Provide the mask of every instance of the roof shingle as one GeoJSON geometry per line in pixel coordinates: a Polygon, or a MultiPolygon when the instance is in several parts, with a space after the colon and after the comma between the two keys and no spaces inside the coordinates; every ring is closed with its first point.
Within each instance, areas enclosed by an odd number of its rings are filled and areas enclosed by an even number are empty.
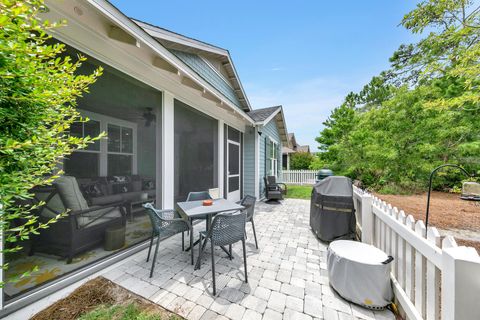
{"type": "Polygon", "coordinates": [[[265,120],[271,116],[274,112],[278,110],[282,106],[273,106],[275,107],[270,107],[266,108],[253,110],[248,112],[247,114],[256,122],[261,122],[265,120]]]}

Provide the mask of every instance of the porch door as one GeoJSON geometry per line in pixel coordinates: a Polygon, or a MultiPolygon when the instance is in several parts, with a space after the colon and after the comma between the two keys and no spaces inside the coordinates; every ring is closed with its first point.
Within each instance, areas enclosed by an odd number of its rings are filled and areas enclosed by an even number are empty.
{"type": "Polygon", "coordinates": [[[240,192],[241,179],[240,172],[241,164],[241,160],[240,143],[238,142],[227,139],[227,188],[228,192],[227,195],[227,199],[232,201],[236,201],[240,200],[241,193],[240,192]]]}

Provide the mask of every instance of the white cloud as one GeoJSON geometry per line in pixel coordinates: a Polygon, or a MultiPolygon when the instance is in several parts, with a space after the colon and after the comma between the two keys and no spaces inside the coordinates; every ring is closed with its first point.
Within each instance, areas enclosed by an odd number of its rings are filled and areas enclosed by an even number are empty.
{"type": "Polygon", "coordinates": [[[333,78],[315,78],[276,88],[269,88],[261,87],[252,83],[245,83],[246,90],[253,108],[262,108],[277,105],[282,105],[284,109],[287,126],[287,130],[294,133],[299,144],[309,144],[312,151],[317,151],[317,144],[315,140],[323,126],[322,122],[326,120],[333,109],[342,103],[347,93],[353,90],[358,90],[358,86],[352,86],[352,79],[344,79],[345,81],[333,78]]]}

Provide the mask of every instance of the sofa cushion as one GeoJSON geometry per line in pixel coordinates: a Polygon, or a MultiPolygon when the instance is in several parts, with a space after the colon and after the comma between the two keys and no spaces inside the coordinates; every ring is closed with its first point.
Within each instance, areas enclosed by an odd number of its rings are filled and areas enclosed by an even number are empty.
{"type": "Polygon", "coordinates": [[[84,193],[87,198],[91,198],[100,197],[104,195],[101,184],[98,182],[93,182],[93,183],[82,185],[83,195],[84,193]]]}
{"type": "Polygon", "coordinates": [[[90,199],[92,205],[105,205],[113,203],[121,202],[124,200],[123,199],[122,195],[118,194],[114,194],[112,195],[107,195],[90,199]]]}
{"type": "MultiPolygon", "coordinates": [[[[66,209],[58,193],[57,193],[41,208],[40,215],[48,219],[55,218],[57,215],[66,211],[66,209]]],[[[36,194],[36,197],[41,201],[46,201],[50,194],[51,193],[41,192],[36,194]]]]}
{"type": "Polygon", "coordinates": [[[89,228],[103,223],[110,222],[115,219],[122,218],[122,213],[118,208],[110,207],[108,208],[103,208],[96,211],[89,212],[88,214],[81,215],[77,217],[77,223],[79,228],[84,227],[89,228]]]}
{"type": "Polygon", "coordinates": [[[74,211],[79,210],[84,210],[89,208],[87,202],[83,196],[81,192],[75,177],[69,176],[62,176],[54,182],[66,208],[70,209],[74,211]]]}
{"type": "Polygon", "coordinates": [[[141,181],[143,182],[142,189],[143,190],[150,190],[155,189],[155,181],[153,179],[147,178],[145,178],[141,181]]]}
{"type": "Polygon", "coordinates": [[[112,185],[112,188],[113,194],[118,194],[132,192],[133,190],[131,183],[116,183],[112,185]]]}
{"type": "Polygon", "coordinates": [[[131,186],[132,184],[132,191],[136,192],[137,191],[141,191],[142,189],[142,181],[140,180],[134,180],[136,181],[132,181],[131,186]]]}

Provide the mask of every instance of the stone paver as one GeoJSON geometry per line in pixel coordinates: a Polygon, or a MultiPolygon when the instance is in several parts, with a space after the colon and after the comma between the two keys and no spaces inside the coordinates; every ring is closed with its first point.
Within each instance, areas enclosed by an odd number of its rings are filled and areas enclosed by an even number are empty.
{"type": "Polygon", "coordinates": [[[286,307],[286,308],[294,310],[294,311],[303,312],[304,306],[304,302],[302,299],[291,296],[287,296],[285,305],[286,307]]]}
{"type": "MultiPolygon", "coordinates": [[[[149,278],[150,262],[146,263],[147,250],[140,252],[124,262],[121,266],[106,273],[105,277],[167,309],[174,311],[189,320],[230,319],[274,320],[289,319],[293,320],[322,319],[344,320],[349,319],[376,320],[395,319],[389,311],[373,311],[352,305],[341,298],[329,287],[326,266],[326,245],[318,241],[311,231],[309,225],[309,200],[285,199],[279,206],[262,202],[256,203],[255,220],[259,250],[255,248],[251,226],[247,223],[247,259],[248,283],[245,282],[241,243],[233,245],[233,260],[229,260],[220,248],[215,248],[215,263],[217,286],[217,295],[213,296],[210,248],[208,248],[200,269],[194,271],[190,261],[190,252],[181,252],[181,240],[179,234],[161,242],[153,278],[149,278]]],[[[205,224],[199,224],[193,234],[198,235],[198,231],[205,224]]],[[[195,259],[199,249],[195,248],[195,259]]]]}
{"type": "Polygon", "coordinates": [[[270,298],[268,302],[268,308],[269,308],[282,313],[284,310],[286,302],[286,295],[275,291],[273,291],[270,296],[270,298]]]}
{"type": "Polygon", "coordinates": [[[246,309],[244,307],[237,304],[230,304],[225,314],[226,317],[230,319],[236,320],[240,320],[242,319],[246,309]]]}

